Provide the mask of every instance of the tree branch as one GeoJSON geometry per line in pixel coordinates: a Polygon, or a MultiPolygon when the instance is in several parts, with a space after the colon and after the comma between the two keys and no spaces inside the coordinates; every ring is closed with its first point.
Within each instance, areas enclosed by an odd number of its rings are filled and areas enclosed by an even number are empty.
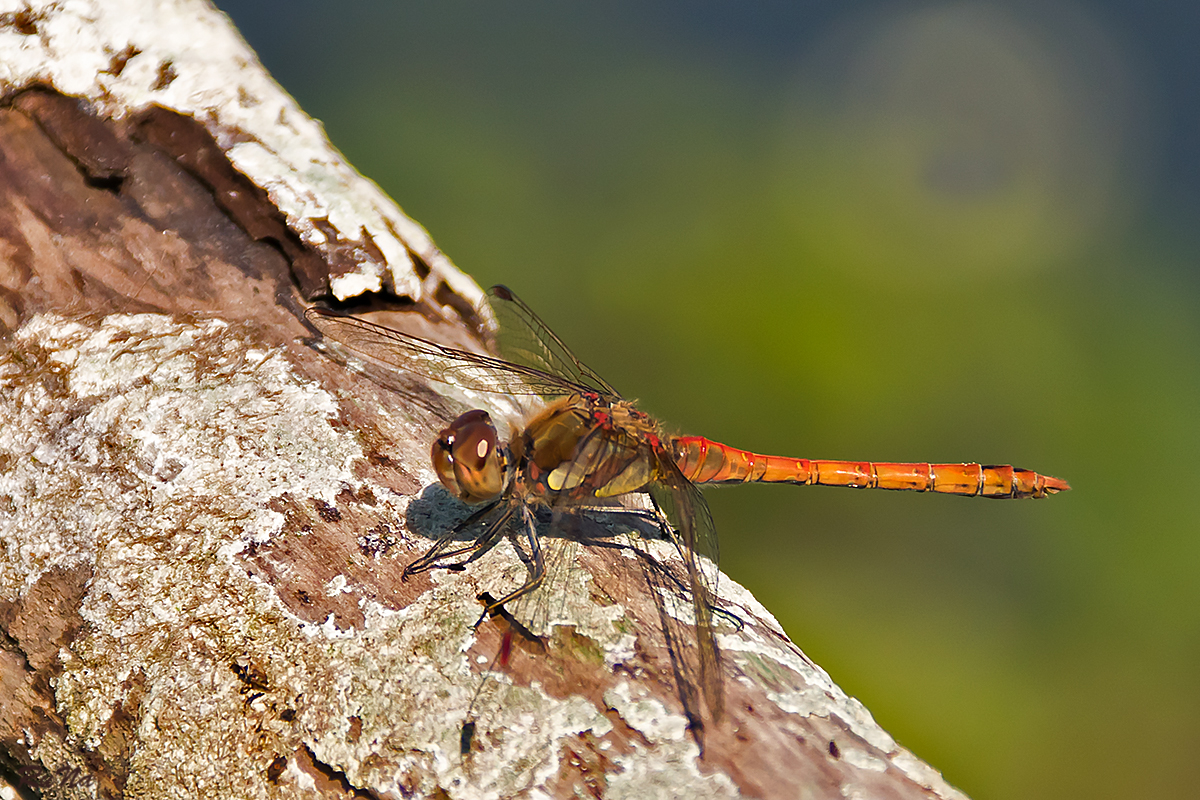
{"type": "Polygon", "coordinates": [[[0,353],[0,775],[22,796],[104,797],[412,796],[503,797],[526,793],[658,796],[962,797],[933,770],[904,750],[789,641],[769,613],[733,581],[722,580],[721,603],[745,623],[721,630],[728,696],[725,720],[707,729],[704,755],[686,728],[655,601],[635,560],[608,548],[584,548],[576,581],[560,589],[567,619],[544,643],[521,642],[491,681],[481,682],[505,635],[497,619],[477,627],[480,593],[510,583],[525,567],[505,545],[461,571],[401,581],[401,570],[464,510],[433,488],[427,453],[434,431],[465,406],[462,392],[349,370],[314,349],[299,312],[316,295],[374,295],[388,302],[383,321],[437,341],[473,347],[479,291],[376,186],[355,173],[259,65],[224,17],[202,2],[92,2],[0,6],[0,323],[7,334],[0,353]],[[460,730],[468,716],[479,719],[473,751],[460,755],[460,730]]]}

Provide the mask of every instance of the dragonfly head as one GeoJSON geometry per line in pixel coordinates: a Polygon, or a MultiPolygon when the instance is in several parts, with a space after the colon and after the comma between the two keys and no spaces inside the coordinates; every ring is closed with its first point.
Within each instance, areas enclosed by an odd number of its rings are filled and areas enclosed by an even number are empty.
{"type": "Polygon", "coordinates": [[[490,417],[485,411],[476,409],[462,414],[440,433],[432,448],[432,461],[441,483],[459,498],[469,503],[481,503],[497,498],[504,491],[506,472],[506,457],[504,449],[500,445],[496,429],[490,417]]]}

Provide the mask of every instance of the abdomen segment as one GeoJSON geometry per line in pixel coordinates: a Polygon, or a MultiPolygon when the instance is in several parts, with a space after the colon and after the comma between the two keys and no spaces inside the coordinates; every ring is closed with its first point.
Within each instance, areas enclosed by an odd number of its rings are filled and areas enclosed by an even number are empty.
{"type": "Polygon", "coordinates": [[[762,455],[738,449],[700,437],[680,437],[675,440],[676,463],[687,478],[697,484],[714,483],[781,482],[785,483],[932,492],[998,498],[1044,497],[1070,488],[1066,481],[1007,465],[905,463],[814,460],[762,455]]]}

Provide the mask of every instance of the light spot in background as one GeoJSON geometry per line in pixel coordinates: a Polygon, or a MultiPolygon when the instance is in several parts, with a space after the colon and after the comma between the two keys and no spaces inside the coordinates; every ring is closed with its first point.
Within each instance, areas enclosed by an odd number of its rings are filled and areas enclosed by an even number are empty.
{"type": "Polygon", "coordinates": [[[783,221],[815,260],[845,271],[910,278],[971,278],[1002,272],[1028,273],[1066,261],[1122,227],[1142,177],[1134,147],[1136,86],[1112,39],[1079,9],[1004,9],[974,2],[930,7],[889,8],[844,22],[825,37],[801,71],[798,89],[782,129],[777,188],[783,221]]]}

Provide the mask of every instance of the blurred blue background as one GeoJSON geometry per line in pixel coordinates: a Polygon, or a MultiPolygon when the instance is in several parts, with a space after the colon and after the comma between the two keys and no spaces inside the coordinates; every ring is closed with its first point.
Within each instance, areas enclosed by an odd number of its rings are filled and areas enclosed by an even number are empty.
{"type": "Polygon", "coordinates": [[[479,284],[507,282],[597,371],[677,429],[760,451],[816,458],[1008,462],[1069,479],[1075,491],[1044,501],[1009,502],[795,487],[739,487],[708,492],[722,540],[723,568],[773,610],[795,641],[902,742],[977,799],[1191,797],[1200,783],[1200,413],[1200,4],[1193,2],[992,3],[616,2],[593,4],[460,2],[220,1],[269,68],[361,172],[379,182],[479,284]]]}

